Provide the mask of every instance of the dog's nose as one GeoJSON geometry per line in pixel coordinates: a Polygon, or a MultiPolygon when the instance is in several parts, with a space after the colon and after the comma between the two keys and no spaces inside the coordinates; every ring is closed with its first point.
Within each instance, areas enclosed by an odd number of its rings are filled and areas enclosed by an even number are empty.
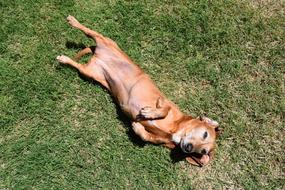
{"type": "Polygon", "coordinates": [[[187,152],[191,152],[193,148],[193,145],[190,143],[186,145],[186,148],[187,152]]]}
{"type": "Polygon", "coordinates": [[[202,149],[201,152],[201,154],[206,155],[204,154],[208,154],[207,153],[206,149],[202,149]]]}

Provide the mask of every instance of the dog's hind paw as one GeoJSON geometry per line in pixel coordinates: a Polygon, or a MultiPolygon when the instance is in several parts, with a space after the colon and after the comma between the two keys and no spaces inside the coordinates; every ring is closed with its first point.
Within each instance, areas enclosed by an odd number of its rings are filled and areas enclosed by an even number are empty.
{"type": "Polygon", "coordinates": [[[70,60],[72,59],[64,55],[61,55],[56,57],[57,61],[60,61],[58,62],[66,64],[73,60],[70,60]]]}
{"type": "Polygon", "coordinates": [[[74,27],[78,27],[80,24],[76,18],[70,15],[67,17],[67,19],[68,23],[72,26],[74,27]]]}

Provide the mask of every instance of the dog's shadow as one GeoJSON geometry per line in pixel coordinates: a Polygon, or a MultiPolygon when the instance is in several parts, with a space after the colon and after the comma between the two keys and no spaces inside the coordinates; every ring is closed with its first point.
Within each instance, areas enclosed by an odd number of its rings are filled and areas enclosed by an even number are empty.
{"type": "Polygon", "coordinates": [[[127,129],[126,133],[133,144],[138,146],[140,147],[144,147],[146,144],[146,142],[145,142],[137,135],[135,133],[131,128],[131,121],[123,112],[113,97],[114,96],[111,96],[112,100],[115,105],[116,109],[117,117],[122,123],[125,128],[127,129]]]}
{"type": "Polygon", "coordinates": [[[177,146],[173,149],[171,149],[170,153],[170,157],[173,163],[175,163],[185,160],[189,155],[183,152],[179,146],[177,146]]]}
{"type": "Polygon", "coordinates": [[[68,40],[65,44],[65,46],[69,49],[75,49],[80,50],[85,48],[88,46],[86,46],[82,43],[77,43],[69,41],[68,40]]]}
{"type": "MultiPolygon", "coordinates": [[[[135,145],[141,147],[143,147],[148,143],[144,141],[137,135],[135,133],[131,128],[131,121],[123,112],[117,103],[115,99],[110,93],[108,90],[105,91],[110,95],[110,96],[116,108],[117,118],[121,121],[123,126],[127,129],[126,132],[131,142],[135,145]]],[[[177,163],[183,160],[188,156],[181,150],[180,146],[170,150],[170,157],[173,163],[177,163]]],[[[75,49],[80,50],[86,48],[86,46],[82,43],[78,43],[67,41],[65,46],[69,49],[75,49]]],[[[92,84],[101,86],[103,89],[107,89],[98,82],[86,77],[78,72],[81,79],[88,82],[92,83],[92,84]]],[[[91,46],[95,48],[97,47],[93,46],[91,46]]],[[[156,144],[153,145],[157,146],[156,144]]]]}

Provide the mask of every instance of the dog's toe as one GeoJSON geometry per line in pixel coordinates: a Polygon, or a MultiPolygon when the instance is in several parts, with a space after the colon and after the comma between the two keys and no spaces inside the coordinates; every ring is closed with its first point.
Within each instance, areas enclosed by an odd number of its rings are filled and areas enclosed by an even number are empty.
{"type": "Polygon", "coordinates": [[[67,17],[68,24],[69,23],[71,26],[76,27],[77,27],[79,23],[76,18],[70,15],[67,17]]]}
{"type": "Polygon", "coordinates": [[[76,20],[75,17],[74,17],[70,15],[68,17],[67,15],[67,19],[66,17],[67,21],[71,21],[76,20]]]}
{"type": "Polygon", "coordinates": [[[59,61],[60,63],[61,59],[61,55],[60,55],[56,57],[57,61],[59,61]]]}
{"type": "Polygon", "coordinates": [[[140,115],[141,115],[145,118],[149,119],[153,118],[153,117],[155,113],[155,108],[149,107],[145,107],[140,110],[140,115]]]}
{"type": "Polygon", "coordinates": [[[58,61],[65,64],[66,62],[67,64],[70,60],[70,58],[64,55],[61,55],[56,57],[57,61],[58,61]]]}

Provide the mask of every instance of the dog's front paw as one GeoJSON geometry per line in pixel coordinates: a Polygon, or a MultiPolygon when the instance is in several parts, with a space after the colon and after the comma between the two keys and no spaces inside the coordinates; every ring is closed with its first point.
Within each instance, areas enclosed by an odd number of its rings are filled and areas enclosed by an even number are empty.
{"type": "Polygon", "coordinates": [[[144,130],[144,128],[141,124],[137,123],[133,122],[135,123],[132,123],[132,127],[135,133],[138,134],[142,133],[144,130]]]}
{"type": "Polygon", "coordinates": [[[68,23],[72,26],[74,27],[78,27],[80,24],[76,18],[70,15],[67,17],[67,19],[68,23]]]}
{"type": "Polygon", "coordinates": [[[56,57],[57,61],[59,61],[61,63],[68,64],[71,60],[72,62],[71,58],[68,57],[64,55],[61,55],[56,57]]]}
{"type": "Polygon", "coordinates": [[[143,141],[148,141],[149,139],[149,138],[144,126],[139,123],[135,122],[132,123],[132,128],[135,133],[140,136],[143,141]]]}
{"type": "Polygon", "coordinates": [[[157,117],[157,112],[156,114],[157,109],[152,107],[147,106],[147,107],[142,108],[139,113],[140,116],[145,119],[153,119],[157,117]]]}

